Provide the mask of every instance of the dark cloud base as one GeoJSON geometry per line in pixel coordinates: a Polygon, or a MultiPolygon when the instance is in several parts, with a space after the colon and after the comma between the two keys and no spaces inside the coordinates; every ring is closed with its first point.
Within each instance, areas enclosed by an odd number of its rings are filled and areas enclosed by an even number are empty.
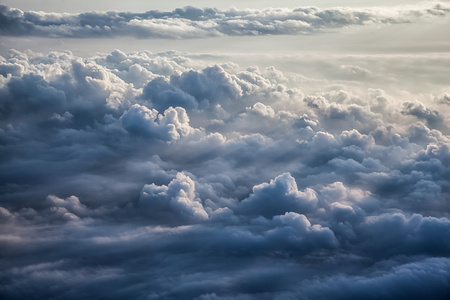
{"type": "MultiPolygon", "coordinates": [[[[439,91],[429,100],[420,101],[420,96],[399,100],[379,88],[361,88],[376,75],[369,71],[358,79],[320,81],[315,92],[304,93],[298,88],[306,83],[314,87],[314,80],[301,76],[289,77],[273,67],[262,70],[255,67],[244,69],[230,62],[206,67],[179,53],[126,53],[116,50],[109,54],[83,59],[68,52],[37,53],[13,51],[0,61],[0,292],[2,299],[440,299],[450,299],[450,227],[449,212],[450,146],[448,122],[446,115],[448,92],[439,91]]],[[[336,72],[349,71],[337,65],[336,72]]]]}

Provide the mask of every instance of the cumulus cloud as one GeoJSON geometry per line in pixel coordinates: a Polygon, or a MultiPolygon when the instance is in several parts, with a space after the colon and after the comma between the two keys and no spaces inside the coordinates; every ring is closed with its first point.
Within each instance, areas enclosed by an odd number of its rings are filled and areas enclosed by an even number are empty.
{"type": "MultiPolygon", "coordinates": [[[[127,53],[115,49],[111,53],[82,58],[68,52],[37,53],[12,51],[0,60],[0,235],[1,293],[6,299],[27,298],[95,298],[97,294],[115,292],[110,298],[185,299],[321,299],[375,298],[448,299],[450,243],[449,198],[450,138],[445,113],[446,85],[427,95],[412,92],[395,94],[383,90],[383,81],[369,81],[382,76],[377,69],[333,61],[336,70],[348,74],[340,79],[322,78],[318,84],[308,80],[305,92],[305,76],[293,76],[274,67],[260,68],[220,62],[209,65],[179,52],[153,53],[148,51],[127,53]]],[[[251,17],[248,12],[189,9],[172,12],[193,22],[209,20],[218,14],[234,14],[235,21],[251,17]]],[[[5,10],[19,19],[33,18],[45,25],[44,20],[15,10],[5,10]]],[[[63,15],[75,21],[83,15],[63,15]]],[[[331,16],[317,9],[310,9],[317,14],[331,16]]],[[[279,19],[285,14],[285,10],[278,10],[279,19]]],[[[258,20],[263,12],[253,11],[258,20]]],[[[275,10],[264,11],[271,18],[275,10]]],[[[118,15],[105,13],[105,19],[118,15]]],[[[347,17],[330,14],[334,19],[347,17]]],[[[157,13],[162,18],[170,13],[157,13]]]]}
{"type": "Polygon", "coordinates": [[[165,110],[163,115],[158,114],[156,110],[152,110],[144,106],[135,103],[130,109],[125,111],[119,119],[119,121],[124,129],[131,134],[145,137],[151,139],[158,139],[166,141],[175,140],[192,133],[196,130],[189,126],[189,118],[182,107],[170,107],[166,110],[165,110]]]}
{"type": "MultiPolygon", "coordinates": [[[[377,8],[358,9],[346,7],[323,9],[315,7],[300,7],[292,9],[276,8],[237,10],[239,9],[222,10],[211,8],[202,9],[189,6],[169,12],[149,11],[142,13],[120,12],[93,12],[77,14],[59,13],[48,13],[37,11],[24,12],[18,9],[1,6],[1,27],[0,31],[2,35],[22,36],[33,35],[51,37],[63,37],[74,38],[130,36],[141,38],[196,38],[227,35],[235,36],[256,35],[303,34],[356,25],[375,24],[395,24],[412,22],[420,18],[442,17],[449,14],[450,8],[447,2],[426,2],[415,6],[403,7],[397,7],[389,10],[377,8]]],[[[354,74],[368,74],[365,70],[352,66],[343,66],[344,70],[354,74]]]]}
{"type": "Polygon", "coordinates": [[[145,185],[141,193],[140,200],[140,205],[147,208],[149,210],[149,214],[156,218],[163,216],[165,211],[173,215],[177,218],[190,222],[196,222],[208,220],[208,215],[203,206],[200,199],[196,197],[195,188],[195,182],[188,176],[182,173],[178,173],[175,179],[170,182],[167,186],[158,186],[154,184],[149,185],[145,185]]]}
{"type": "Polygon", "coordinates": [[[244,214],[258,216],[271,217],[289,212],[303,212],[313,210],[318,202],[317,197],[314,191],[310,189],[308,189],[303,192],[299,191],[294,178],[288,172],[277,177],[268,184],[266,183],[253,187],[253,193],[249,198],[242,201],[240,209],[244,214]]]}

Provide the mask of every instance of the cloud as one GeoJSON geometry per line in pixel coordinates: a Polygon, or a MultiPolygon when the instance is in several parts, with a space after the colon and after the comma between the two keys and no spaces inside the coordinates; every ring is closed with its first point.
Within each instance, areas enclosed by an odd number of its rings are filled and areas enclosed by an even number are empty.
{"type": "Polygon", "coordinates": [[[432,128],[440,125],[443,121],[438,111],[433,111],[429,109],[428,109],[421,103],[417,103],[405,102],[404,104],[403,102],[404,110],[401,112],[406,115],[411,115],[416,117],[419,119],[425,120],[429,126],[430,127],[432,128]]]}
{"type": "Polygon", "coordinates": [[[438,96],[437,101],[438,102],[442,104],[449,104],[450,100],[450,95],[446,93],[443,93],[438,96]]]}
{"type": "Polygon", "coordinates": [[[142,98],[150,100],[153,107],[159,111],[164,110],[172,106],[178,106],[183,107],[187,109],[194,109],[198,107],[198,104],[194,97],[187,93],[170,85],[164,78],[160,77],[153,80],[146,85],[143,90],[142,98]]]}
{"type": "Polygon", "coordinates": [[[146,207],[149,211],[150,215],[157,218],[163,216],[165,212],[169,212],[175,216],[172,216],[190,222],[199,222],[207,220],[209,218],[207,213],[203,207],[201,200],[196,197],[195,190],[195,182],[188,176],[182,173],[178,173],[175,178],[166,186],[158,186],[154,184],[149,185],[145,185],[141,193],[140,200],[140,207],[146,207]]]}
{"type": "Polygon", "coordinates": [[[126,110],[119,119],[119,121],[125,130],[132,135],[142,136],[151,139],[168,141],[175,140],[193,133],[196,130],[189,125],[189,118],[185,110],[181,107],[174,108],[170,107],[164,111],[164,115],[158,114],[157,110],[152,110],[138,104],[134,104],[130,109],[126,110]]]}
{"type": "Polygon", "coordinates": [[[271,217],[289,212],[303,212],[313,210],[317,204],[317,197],[314,191],[309,189],[303,192],[299,191],[294,178],[288,172],[277,177],[268,184],[266,183],[253,187],[253,192],[249,198],[245,199],[241,202],[239,210],[245,214],[258,216],[271,217]]]}
{"type": "MultiPolygon", "coordinates": [[[[36,36],[76,38],[130,36],[138,38],[198,38],[227,35],[234,36],[259,35],[306,34],[351,26],[359,26],[369,24],[392,24],[407,23],[422,18],[429,18],[446,16],[450,10],[447,2],[425,2],[415,6],[405,7],[398,7],[389,10],[378,8],[357,9],[346,7],[323,9],[315,7],[300,7],[293,9],[280,8],[252,9],[241,10],[233,9],[222,11],[211,8],[202,9],[188,6],[181,9],[176,9],[170,12],[150,11],[143,13],[119,12],[93,12],[77,14],[59,13],[48,13],[36,11],[24,12],[18,9],[1,6],[1,34],[13,36],[36,35],[36,36]]],[[[351,67],[350,72],[362,72],[359,68],[351,67]]]]}
{"type": "Polygon", "coordinates": [[[430,296],[439,299],[444,299],[448,296],[448,292],[443,288],[448,282],[445,278],[447,272],[443,271],[448,263],[448,258],[432,258],[417,262],[408,263],[385,270],[371,276],[355,276],[347,277],[340,275],[331,276],[324,281],[311,280],[298,288],[297,292],[284,294],[282,297],[295,297],[301,299],[324,299],[331,297],[336,299],[357,298],[362,297],[370,299],[382,298],[409,297],[419,299],[430,296]],[[435,282],[441,281],[445,284],[440,287],[435,286],[435,282]],[[439,269],[440,275],[434,271],[439,269]]]}
{"type": "MultiPolygon", "coordinates": [[[[116,298],[181,299],[274,299],[423,298],[448,299],[448,262],[450,250],[449,192],[450,142],[444,103],[446,85],[429,94],[408,91],[393,93],[382,89],[384,81],[369,81],[381,77],[380,69],[365,66],[371,58],[361,58],[358,64],[342,62],[340,58],[330,58],[329,63],[342,72],[357,73],[339,80],[329,77],[305,82],[305,76],[293,76],[276,68],[241,67],[231,63],[206,64],[203,57],[175,52],[153,53],[148,51],[128,53],[116,50],[84,59],[69,52],[36,53],[12,51],[0,60],[0,209],[1,293],[6,299],[25,298],[94,298],[100,293],[116,298]]],[[[208,18],[197,9],[176,12],[194,22],[208,18]]],[[[233,10],[236,18],[248,15],[233,10]]],[[[210,16],[220,13],[211,9],[210,16]]],[[[332,15],[337,20],[346,16],[332,15]]]]}

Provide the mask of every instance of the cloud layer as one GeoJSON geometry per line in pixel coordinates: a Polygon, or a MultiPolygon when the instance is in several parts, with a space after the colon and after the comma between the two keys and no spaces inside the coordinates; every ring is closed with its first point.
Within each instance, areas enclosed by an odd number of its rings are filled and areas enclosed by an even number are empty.
{"type": "MultiPolygon", "coordinates": [[[[166,299],[449,299],[450,239],[449,201],[450,191],[450,144],[447,112],[449,88],[442,84],[431,94],[403,93],[392,95],[382,89],[377,71],[333,61],[336,77],[316,79],[296,74],[286,74],[274,68],[241,67],[233,63],[208,65],[176,52],[159,53],[143,52],[126,53],[116,50],[108,54],[87,58],[78,57],[67,51],[44,54],[14,51],[0,60],[0,235],[1,295],[6,299],[39,297],[61,299],[99,298],[166,299]],[[339,72],[366,75],[342,77],[339,72]]],[[[177,13],[186,13],[195,22],[193,13],[186,9],[177,13]]]]}
{"type": "Polygon", "coordinates": [[[300,34],[307,34],[351,26],[373,24],[390,24],[409,23],[417,20],[448,16],[450,12],[450,6],[448,2],[425,2],[418,5],[386,9],[376,8],[359,9],[355,8],[340,8],[320,9],[316,7],[300,7],[293,9],[274,8],[237,10],[239,9],[221,10],[210,8],[201,9],[189,6],[168,12],[156,11],[150,11],[143,13],[119,12],[93,12],[76,14],[62,13],[48,13],[36,11],[24,12],[18,9],[0,6],[0,34],[14,36],[32,36],[76,38],[129,36],[139,38],[167,38],[171,39],[190,38],[199,38],[228,35],[232,36],[300,34]]]}

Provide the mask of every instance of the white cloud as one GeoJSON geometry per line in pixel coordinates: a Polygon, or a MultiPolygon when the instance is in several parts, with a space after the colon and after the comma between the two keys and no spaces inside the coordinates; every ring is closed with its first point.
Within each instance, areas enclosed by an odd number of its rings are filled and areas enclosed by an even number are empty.
{"type": "Polygon", "coordinates": [[[201,9],[187,6],[183,9],[177,9],[170,12],[150,11],[143,13],[94,12],[77,14],[48,13],[32,11],[26,12],[16,9],[3,6],[0,11],[3,17],[1,34],[6,35],[33,35],[53,37],[68,37],[72,38],[89,37],[100,37],[131,36],[141,38],[201,38],[210,36],[229,35],[255,35],[306,34],[350,26],[372,24],[391,24],[408,23],[421,18],[443,17],[449,13],[450,9],[447,2],[427,2],[412,6],[400,6],[388,9],[376,8],[359,8],[341,7],[326,9],[320,9],[316,7],[300,7],[293,9],[272,8],[258,9],[231,10],[201,9]]]}

